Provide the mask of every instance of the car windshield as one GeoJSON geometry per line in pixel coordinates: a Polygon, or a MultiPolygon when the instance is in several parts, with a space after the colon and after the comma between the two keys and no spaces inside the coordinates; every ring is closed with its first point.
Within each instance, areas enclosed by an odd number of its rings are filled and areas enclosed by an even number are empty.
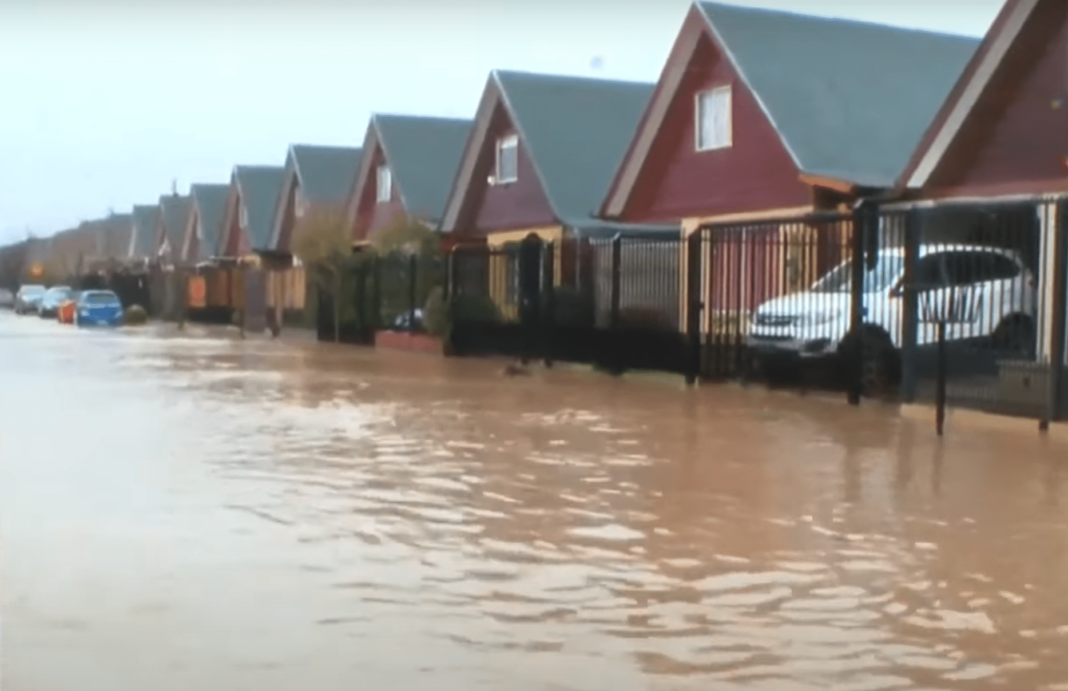
{"type": "Polygon", "coordinates": [[[43,294],[47,290],[43,287],[45,286],[35,285],[22,286],[22,287],[20,292],[24,295],[36,295],[43,294]]]}
{"type": "Polygon", "coordinates": [[[114,293],[106,292],[95,292],[91,293],[87,293],[82,296],[82,302],[89,304],[101,304],[118,303],[118,298],[114,293]]]}
{"type": "MultiPolygon", "coordinates": [[[[902,254],[885,252],[879,256],[874,268],[869,271],[865,265],[864,290],[869,293],[882,291],[888,289],[898,278],[902,274],[904,266],[904,258],[902,254]]],[[[851,259],[836,267],[819,279],[813,287],[811,292],[820,293],[849,293],[851,289],[853,265],[851,259]]]]}
{"type": "Polygon", "coordinates": [[[71,294],[71,289],[67,287],[53,287],[47,291],[46,295],[50,297],[65,297],[71,294]]]}

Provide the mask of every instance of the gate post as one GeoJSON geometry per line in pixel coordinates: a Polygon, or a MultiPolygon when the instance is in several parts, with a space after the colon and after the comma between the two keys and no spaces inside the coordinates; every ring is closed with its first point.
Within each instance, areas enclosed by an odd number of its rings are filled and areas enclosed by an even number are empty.
{"type": "Polygon", "coordinates": [[[918,219],[919,211],[910,208],[905,217],[904,238],[904,267],[901,291],[902,306],[901,315],[902,342],[900,395],[902,402],[909,403],[915,401],[916,393],[915,355],[917,345],[919,312],[918,307],[918,292],[915,283],[915,266],[919,256],[920,243],[918,219]]]}
{"type": "Polygon", "coordinates": [[[1068,200],[1057,201],[1053,243],[1054,260],[1052,310],[1051,326],[1052,330],[1046,409],[1040,425],[1040,429],[1048,429],[1049,423],[1059,419],[1062,407],[1065,364],[1065,356],[1068,322],[1068,308],[1066,304],[1068,289],[1068,200]]]}
{"type": "Polygon", "coordinates": [[[416,312],[417,293],[418,255],[413,252],[409,257],[409,272],[408,301],[409,305],[407,325],[407,331],[411,332],[414,331],[415,323],[414,321],[416,312]]]}
{"type": "Polygon", "coordinates": [[[541,288],[543,297],[542,324],[542,339],[543,359],[546,367],[551,367],[553,362],[555,314],[555,246],[553,242],[543,243],[542,261],[543,265],[541,288]]]}
{"type": "Polygon", "coordinates": [[[859,405],[863,387],[863,337],[862,332],[864,313],[863,296],[865,269],[868,259],[865,253],[866,245],[870,231],[869,227],[872,217],[872,203],[867,200],[861,200],[854,209],[853,217],[851,271],[850,308],[850,340],[847,350],[849,363],[848,402],[852,405],[859,405]]]}
{"type": "Polygon", "coordinates": [[[620,324],[621,294],[621,272],[622,250],[622,236],[618,234],[613,237],[611,246],[610,303],[610,327],[613,331],[619,328],[620,324]]]}
{"type": "Polygon", "coordinates": [[[521,361],[526,365],[534,354],[539,338],[540,317],[541,307],[542,257],[543,241],[534,233],[530,233],[520,242],[519,257],[519,315],[523,338],[521,361]]]}
{"type": "Polygon", "coordinates": [[[703,306],[701,282],[703,256],[702,249],[704,230],[699,228],[687,238],[686,285],[686,331],[689,361],[686,371],[686,385],[694,385],[701,373],[701,347],[702,343],[701,320],[703,306]]]}

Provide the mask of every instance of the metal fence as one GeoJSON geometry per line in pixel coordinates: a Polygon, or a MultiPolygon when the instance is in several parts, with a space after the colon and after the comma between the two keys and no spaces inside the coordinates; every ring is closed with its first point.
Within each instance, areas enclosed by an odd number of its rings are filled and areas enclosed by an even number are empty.
{"type": "Polygon", "coordinates": [[[1068,208],[1064,200],[883,207],[864,204],[851,211],[739,223],[707,224],[685,238],[623,235],[605,239],[567,238],[550,243],[534,237],[505,246],[457,245],[441,261],[391,254],[360,263],[352,289],[361,323],[375,328],[424,329],[426,304],[435,286],[441,285],[450,320],[449,342],[458,353],[487,353],[590,362],[615,370],[638,368],[661,369],[714,380],[763,378],[774,384],[843,389],[854,402],[865,396],[948,404],[1050,419],[1067,413],[1065,323],[1068,208]]]}
{"type": "Polygon", "coordinates": [[[846,388],[852,396],[894,396],[906,401],[938,402],[1000,412],[1050,418],[1065,406],[1060,380],[1064,371],[1065,223],[1064,201],[1031,201],[1011,203],[941,205],[875,209],[742,224],[707,225],[691,237],[687,251],[687,329],[700,373],[709,378],[764,377],[776,382],[846,388]]]}
{"type": "Polygon", "coordinates": [[[335,277],[331,271],[324,274],[321,268],[307,267],[309,294],[315,297],[310,307],[315,310],[316,329],[321,340],[334,340],[335,336],[345,343],[373,344],[375,332],[381,330],[420,332],[427,331],[426,309],[434,288],[441,290],[444,282],[443,258],[397,251],[385,254],[370,253],[355,256],[341,268],[340,276],[335,277]]]}
{"type": "Polygon", "coordinates": [[[1017,203],[950,205],[913,211],[907,265],[909,289],[905,307],[907,338],[902,344],[904,371],[901,396],[906,400],[944,400],[950,404],[1026,416],[1053,417],[1059,406],[1055,387],[1064,365],[1064,204],[1050,201],[1017,203]]]}
{"type": "Polygon", "coordinates": [[[558,242],[543,242],[536,238],[495,248],[483,244],[459,245],[449,253],[448,291],[454,319],[453,344],[458,352],[493,352],[523,357],[590,362],[610,369],[645,368],[682,371],[685,345],[680,329],[681,242],[676,238],[618,237],[607,239],[568,238],[558,242]]]}

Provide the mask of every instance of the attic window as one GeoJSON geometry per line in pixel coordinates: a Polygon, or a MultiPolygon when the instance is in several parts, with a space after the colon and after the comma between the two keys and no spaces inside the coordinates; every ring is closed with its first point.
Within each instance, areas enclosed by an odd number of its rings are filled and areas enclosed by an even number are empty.
{"type": "Polygon", "coordinates": [[[239,227],[242,229],[247,229],[248,225],[248,217],[247,208],[243,205],[241,205],[239,215],[239,227]]]}
{"type": "Polygon", "coordinates": [[[495,184],[515,182],[518,178],[518,138],[516,134],[509,134],[497,140],[496,157],[495,184]]]}
{"type": "Polygon", "coordinates": [[[379,165],[377,169],[376,198],[376,202],[389,202],[392,198],[392,177],[390,168],[386,165],[379,165]]]}
{"type": "Polygon", "coordinates": [[[695,143],[697,152],[732,147],[732,88],[728,85],[697,93],[695,101],[695,143]]]}

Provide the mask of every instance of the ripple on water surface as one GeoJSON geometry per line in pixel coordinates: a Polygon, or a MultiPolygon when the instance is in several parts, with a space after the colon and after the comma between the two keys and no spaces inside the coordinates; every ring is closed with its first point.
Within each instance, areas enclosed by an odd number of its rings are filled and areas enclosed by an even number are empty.
{"type": "Polygon", "coordinates": [[[63,659],[85,679],[124,649],[118,633],[96,644],[94,663],[72,657],[39,604],[95,582],[95,600],[67,606],[88,632],[134,630],[113,612],[136,611],[183,643],[148,655],[129,674],[207,688],[214,673],[232,688],[350,688],[361,679],[413,688],[606,689],[1068,689],[1068,600],[1063,587],[1066,522],[1056,450],[998,437],[959,439],[937,446],[929,433],[881,413],[782,397],[770,416],[768,399],[720,387],[684,393],[559,372],[505,381],[491,364],[293,344],[113,334],[76,341],[0,318],[0,332],[13,355],[0,362],[0,375],[30,404],[48,400],[69,433],[51,436],[7,391],[0,401],[0,511],[14,563],[5,641],[9,665],[30,675],[27,659],[57,671],[63,659]],[[48,539],[67,545],[77,522],[80,539],[99,557],[69,556],[84,582],[31,571],[48,539]],[[76,439],[104,442],[117,415],[142,433],[89,460],[73,454],[76,439]],[[75,368],[60,399],[43,395],[58,365],[75,368]],[[100,566],[103,554],[126,565],[120,572],[100,566]],[[51,501],[70,519],[44,519],[51,501]],[[112,406],[85,406],[101,394],[115,397],[112,406]],[[19,639],[19,626],[33,632],[34,646],[19,639]]]}

